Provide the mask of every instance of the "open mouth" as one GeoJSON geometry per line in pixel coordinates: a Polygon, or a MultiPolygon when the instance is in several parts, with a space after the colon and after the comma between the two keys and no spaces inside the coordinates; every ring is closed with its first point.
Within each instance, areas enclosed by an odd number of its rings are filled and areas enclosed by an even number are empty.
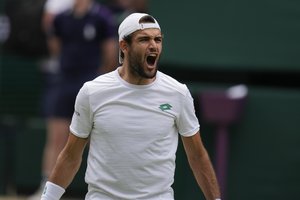
{"type": "Polygon", "coordinates": [[[146,61],[147,59],[147,64],[151,66],[153,66],[155,64],[157,56],[155,55],[151,55],[147,56],[147,57],[146,61]]]}

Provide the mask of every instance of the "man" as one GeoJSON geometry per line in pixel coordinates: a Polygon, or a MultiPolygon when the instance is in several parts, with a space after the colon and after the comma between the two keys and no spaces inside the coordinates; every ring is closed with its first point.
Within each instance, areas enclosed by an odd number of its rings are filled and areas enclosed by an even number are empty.
{"type": "MultiPolygon", "coordinates": [[[[45,115],[47,126],[47,138],[44,150],[42,170],[43,177],[48,178],[55,164],[58,155],[65,145],[68,137],[69,127],[72,118],[76,96],[83,83],[93,79],[101,74],[114,70],[117,66],[118,62],[117,57],[117,46],[118,42],[116,34],[117,28],[114,23],[111,11],[106,7],[97,3],[92,0],[74,0],[73,5],[70,9],[56,15],[51,26],[51,32],[47,35],[51,38],[51,51],[59,57],[59,71],[52,75],[45,92],[44,103],[45,115]]],[[[30,200],[36,199],[34,194],[30,200]]],[[[40,191],[38,198],[42,195],[40,191]]],[[[42,180],[41,186],[44,187],[42,180]]]]}
{"type": "Polygon", "coordinates": [[[141,13],[132,13],[119,26],[120,67],[114,71],[103,75],[85,84],[78,93],[75,105],[75,111],[73,115],[68,142],[59,156],[55,167],[45,187],[42,200],[55,200],[61,197],[75,175],[80,165],[83,151],[89,140],[89,149],[88,164],[85,178],[88,186],[87,200],[96,199],[114,200],[118,199],[127,200],[137,199],[142,200],[173,200],[174,196],[171,186],[174,180],[175,162],[175,155],[178,143],[178,132],[181,136],[190,166],[201,189],[208,200],[215,200],[221,198],[215,174],[208,155],[201,141],[198,121],[195,115],[193,100],[187,87],[167,75],[160,72],[157,67],[162,48],[162,35],[159,24],[152,16],[141,13]]]}
{"type": "Polygon", "coordinates": [[[74,0],[63,0],[65,1],[57,0],[46,0],[44,5],[44,9],[42,21],[42,26],[45,31],[46,31],[51,28],[52,22],[53,20],[56,15],[72,7],[74,3],[74,0]]]}

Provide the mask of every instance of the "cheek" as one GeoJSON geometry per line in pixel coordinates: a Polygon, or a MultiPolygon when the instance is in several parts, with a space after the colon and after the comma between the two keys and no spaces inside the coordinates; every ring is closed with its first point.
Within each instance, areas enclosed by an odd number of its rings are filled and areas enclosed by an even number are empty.
{"type": "Polygon", "coordinates": [[[133,49],[129,52],[128,56],[129,54],[129,60],[133,63],[131,64],[136,63],[142,62],[140,61],[143,59],[141,51],[140,51],[137,49],[133,49]]]}
{"type": "Polygon", "coordinates": [[[161,46],[157,48],[159,54],[159,58],[161,56],[163,48],[161,47],[163,46],[161,46]]]}
{"type": "Polygon", "coordinates": [[[157,49],[159,49],[159,53],[161,53],[163,48],[162,49],[162,45],[159,45],[161,46],[157,49]]]}
{"type": "Polygon", "coordinates": [[[135,46],[137,47],[132,49],[133,55],[134,55],[139,58],[142,58],[143,56],[145,51],[144,48],[139,47],[141,46],[135,46]]]}
{"type": "Polygon", "coordinates": [[[157,44],[157,49],[160,53],[162,50],[162,44],[160,43],[161,44],[157,44]]]}

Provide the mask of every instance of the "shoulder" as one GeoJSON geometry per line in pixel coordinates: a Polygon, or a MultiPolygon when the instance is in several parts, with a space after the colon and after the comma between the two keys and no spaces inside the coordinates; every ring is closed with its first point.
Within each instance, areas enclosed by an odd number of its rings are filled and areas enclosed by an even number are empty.
{"type": "Polygon", "coordinates": [[[189,91],[186,85],[180,82],[174,78],[162,72],[158,71],[158,75],[160,87],[165,88],[165,89],[180,93],[181,95],[185,96],[188,92],[189,91]]]}
{"type": "Polygon", "coordinates": [[[68,9],[67,9],[57,14],[56,14],[54,19],[57,21],[60,21],[66,19],[66,18],[71,16],[72,14],[72,9],[70,8],[68,9]]]}
{"type": "Polygon", "coordinates": [[[103,74],[92,80],[85,83],[82,88],[85,90],[87,90],[88,95],[92,95],[99,92],[106,90],[113,87],[114,85],[118,84],[117,77],[116,79],[115,71],[111,71],[113,72],[108,72],[110,73],[103,74]]]}
{"type": "Polygon", "coordinates": [[[44,10],[49,13],[55,14],[55,15],[60,13],[66,10],[71,8],[73,6],[74,2],[73,0],[47,0],[44,5],[44,10]]]}
{"type": "Polygon", "coordinates": [[[98,3],[96,2],[94,2],[90,11],[91,13],[91,14],[100,16],[101,17],[104,19],[106,19],[112,17],[112,13],[110,9],[106,6],[98,3]]]}
{"type": "Polygon", "coordinates": [[[108,35],[114,35],[115,37],[116,28],[114,24],[114,19],[113,14],[110,9],[106,6],[95,2],[92,7],[90,11],[90,17],[97,21],[97,25],[100,27],[106,26],[101,30],[106,30],[104,31],[110,34],[108,35]]]}

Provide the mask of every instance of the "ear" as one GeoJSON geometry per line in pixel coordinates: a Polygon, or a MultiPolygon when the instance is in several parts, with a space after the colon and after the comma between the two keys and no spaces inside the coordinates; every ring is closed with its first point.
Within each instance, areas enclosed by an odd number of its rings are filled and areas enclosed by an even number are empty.
{"type": "Polygon", "coordinates": [[[125,50],[126,52],[128,45],[127,47],[127,43],[123,40],[122,39],[119,43],[120,50],[124,53],[125,50]]]}

